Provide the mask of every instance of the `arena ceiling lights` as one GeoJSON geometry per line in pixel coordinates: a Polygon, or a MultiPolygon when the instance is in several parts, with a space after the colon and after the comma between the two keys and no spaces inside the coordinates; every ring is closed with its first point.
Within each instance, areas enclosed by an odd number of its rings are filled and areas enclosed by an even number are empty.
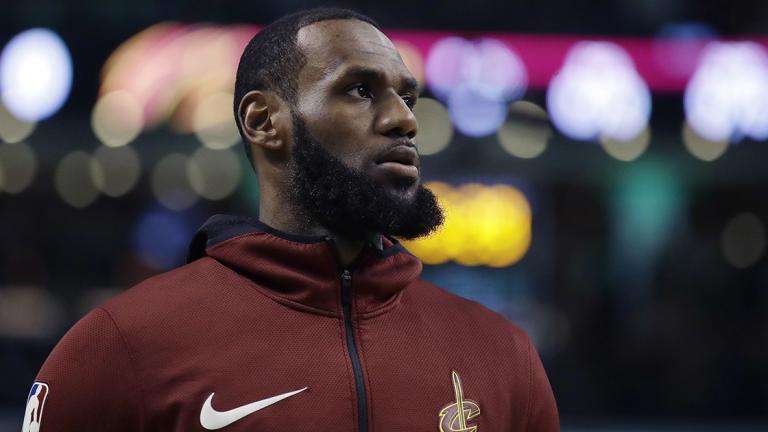
{"type": "MultiPolygon", "coordinates": [[[[701,138],[734,142],[744,137],[761,140],[768,138],[768,57],[765,53],[768,39],[755,38],[748,42],[716,41],[709,36],[699,38],[667,36],[656,38],[634,38],[612,37],[589,39],[576,36],[532,35],[500,33],[460,36],[455,32],[401,31],[385,31],[401,52],[406,64],[426,85],[432,95],[445,106],[457,131],[467,136],[482,137],[496,133],[504,123],[511,105],[532,89],[546,91],[548,117],[561,133],[576,140],[615,142],[629,142],[646,133],[651,109],[651,92],[684,93],[688,124],[701,138]],[[685,52],[683,62],[673,53],[685,52]]],[[[214,95],[224,100],[231,91],[239,54],[249,39],[259,28],[255,26],[209,26],[162,23],[143,31],[121,45],[105,64],[101,92],[103,96],[119,91],[130,95],[140,108],[143,128],[169,121],[177,131],[202,136],[221,135],[228,131],[225,126],[194,121],[203,103],[214,95]]],[[[229,114],[207,117],[229,122],[229,114]]]]}

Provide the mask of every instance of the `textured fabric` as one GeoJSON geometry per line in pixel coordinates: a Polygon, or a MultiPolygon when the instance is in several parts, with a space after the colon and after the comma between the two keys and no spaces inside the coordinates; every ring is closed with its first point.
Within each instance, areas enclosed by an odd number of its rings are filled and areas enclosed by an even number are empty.
{"type": "Polygon", "coordinates": [[[68,332],[51,354],[35,380],[49,384],[49,391],[40,432],[73,431],[203,431],[199,416],[205,400],[214,392],[212,407],[221,412],[298,389],[307,389],[227,425],[221,431],[357,431],[358,419],[357,385],[349,348],[356,348],[361,365],[369,431],[441,431],[453,431],[463,421],[467,431],[559,431],[558,417],[553,394],[538,356],[525,333],[505,319],[478,304],[449,293],[420,279],[421,263],[393,239],[384,237],[381,250],[368,246],[350,267],[354,345],[347,341],[342,303],[341,270],[332,240],[282,235],[255,222],[218,216],[203,227],[193,243],[189,264],[141,283],[90,313],[68,332]],[[458,415],[457,397],[462,399],[462,415],[458,415]]]}

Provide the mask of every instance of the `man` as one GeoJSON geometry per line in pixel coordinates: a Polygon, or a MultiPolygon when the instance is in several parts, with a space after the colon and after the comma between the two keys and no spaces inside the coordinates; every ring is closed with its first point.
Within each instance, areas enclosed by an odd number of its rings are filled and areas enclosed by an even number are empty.
{"type": "Polygon", "coordinates": [[[412,238],[427,234],[441,224],[442,215],[433,195],[421,185],[419,161],[414,142],[418,127],[411,109],[417,98],[417,84],[391,43],[370,19],[347,10],[318,9],[287,16],[263,29],[246,47],[237,72],[235,117],[260,183],[260,220],[215,216],[206,223],[193,241],[188,265],[150,279],[94,310],[69,331],[47,359],[30,394],[28,415],[41,431],[391,431],[558,431],[556,404],[540,360],[524,332],[486,308],[448,293],[420,279],[421,264],[392,237],[412,238]]]}

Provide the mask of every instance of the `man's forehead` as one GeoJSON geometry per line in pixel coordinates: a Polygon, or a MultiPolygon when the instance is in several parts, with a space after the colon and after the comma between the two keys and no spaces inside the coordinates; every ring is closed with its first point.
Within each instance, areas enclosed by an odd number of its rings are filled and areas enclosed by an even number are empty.
{"type": "Polygon", "coordinates": [[[306,66],[312,69],[319,69],[328,74],[343,64],[350,62],[354,63],[361,62],[365,63],[372,62],[382,64],[403,64],[398,52],[393,44],[386,36],[373,26],[365,22],[352,19],[342,19],[338,20],[326,20],[311,24],[300,29],[297,36],[297,43],[307,60],[306,66]]]}

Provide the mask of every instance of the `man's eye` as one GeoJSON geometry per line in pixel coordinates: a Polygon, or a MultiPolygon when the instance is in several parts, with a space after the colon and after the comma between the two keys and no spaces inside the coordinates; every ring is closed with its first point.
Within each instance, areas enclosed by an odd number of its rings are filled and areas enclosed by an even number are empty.
{"type": "Polygon", "coordinates": [[[359,84],[350,89],[349,93],[359,97],[368,99],[372,98],[372,95],[370,91],[367,86],[360,84],[359,84]]]}
{"type": "Polygon", "coordinates": [[[413,109],[416,103],[416,98],[410,95],[405,95],[401,96],[403,100],[410,109],[413,109]]]}

